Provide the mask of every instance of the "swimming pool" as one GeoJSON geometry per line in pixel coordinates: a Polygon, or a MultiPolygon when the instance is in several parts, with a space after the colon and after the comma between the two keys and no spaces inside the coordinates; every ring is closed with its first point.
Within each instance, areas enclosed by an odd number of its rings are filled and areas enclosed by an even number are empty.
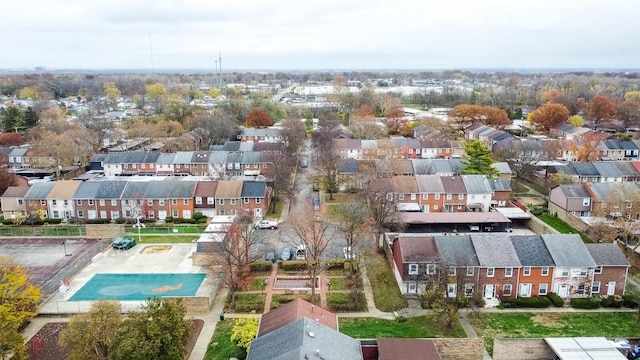
{"type": "Polygon", "coordinates": [[[112,299],[126,301],[133,301],[146,300],[150,297],[177,296],[192,296],[196,295],[197,291],[205,277],[205,274],[163,274],[156,273],[152,274],[96,274],[78,291],[67,301],[87,301],[105,299],[112,299]]]}

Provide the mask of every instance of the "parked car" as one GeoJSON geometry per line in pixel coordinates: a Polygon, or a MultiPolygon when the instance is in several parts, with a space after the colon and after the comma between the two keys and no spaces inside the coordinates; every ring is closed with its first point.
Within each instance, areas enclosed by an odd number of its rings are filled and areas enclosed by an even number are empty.
{"type": "Polygon", "coordinates": [[[298,246],[296,250],[296,255],[295,253],[296,260],[302,260],[306,259],[306,246],[302,245],[298,245],[298,246]]]}
{"type": "Polygon", "coordinates": [[[266,254],[264,259],[267,261],[275,262],[276,260],[275,252],[273,251],[268,251],[266,254]]]}
{"type": "Polygon", "coordinates": [[[343,252],[344,254],[345,260],[354,260],[356,259],[356,255],[350,246],[348,246],[343,248],[343,252]]]}
{"type": "Polygon", "coordinates": [[[307,168],[308,166],[308,160],[303,160],[305,159],[301,160],[301,168],[307,168]]]}
{"type": "Polygon", "coordinates": [[[278,228],[278,224],[277,221],[273,220],[261,220],[256,226],[257,229],[276,229],[278,228]]]}
{"type": "Polygon", "coordinates": [[[135,246],[136,242],[134,238],[128,237],[118,237],[112,242],[111,246],[115,249],[126,250],[131,248],[135,246]]]}
{"type": "Polygon", "coordinates": [[[312,187],[313,191],[319,191],[319,184],[317,183],[313,183],[312,187]]]}
{"type": "Polygon", "coordinates": [[[293,251],[292,249],[287,247],[288,248],[284,248],[281,254],[280,259],[283,260],[291,260],[293,256],[293,251]]]}

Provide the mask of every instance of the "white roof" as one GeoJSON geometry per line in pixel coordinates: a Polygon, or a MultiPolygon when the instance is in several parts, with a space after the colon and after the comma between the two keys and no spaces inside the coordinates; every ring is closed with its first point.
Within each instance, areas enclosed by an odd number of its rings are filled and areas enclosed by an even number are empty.
{"type": "Polygon", "coordinates": [[[625,360],[626,358],[619,350],[604,337],[577,337],[573,338],[544,338],[545,342],[549,345],[556,355],[559,360],[625,360]]]}
{"type": "Polygon", "coordinates": [[[512,219],[529,219],[531,218],[530,214],[529,214],[523,210],[517,207],[497,207],[495,209],[507,218],[512,219]]]}
{"type": "Polygon", "coordinates": [[[397,203],[396,206],[396,210],[399,211],[420,211],[420,207],[419,204],[415,203],[397,203]]]}

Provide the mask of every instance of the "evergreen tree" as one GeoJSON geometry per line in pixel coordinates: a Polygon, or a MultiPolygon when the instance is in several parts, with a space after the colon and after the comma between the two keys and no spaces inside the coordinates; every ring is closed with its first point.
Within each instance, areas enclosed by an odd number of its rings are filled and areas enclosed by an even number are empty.
{"type": "Polygon", "coordinates": [[[490,151],[481,140],[473,140],[471,141],[467,141],[464,146],[466,154],[462,160],[465,167],[460,173],[467,174],[480,174],[489,176],[498,175],[497,169],[492,166],[493,162],[494,162],[490,151]]]}
{"type": "Polygon", "coordinates": [[[27,108],[24,113],[23,118],[25,122],[25,127],[27,128],[31,128],[36,126],[38,121],[38,117],[36,112],[30,107],[27,107],[27,108]]]}

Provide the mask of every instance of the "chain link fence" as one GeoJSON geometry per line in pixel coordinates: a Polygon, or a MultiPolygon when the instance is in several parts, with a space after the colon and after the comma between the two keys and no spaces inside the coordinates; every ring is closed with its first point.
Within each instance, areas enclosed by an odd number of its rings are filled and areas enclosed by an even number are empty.
{"type": "Polygon", "coordinates": [[[0,226],[0,236],[29,237],[39,237],[37,236],[46,237],[82,237],[86,236],[86,226],[50,226],[44,225],[42,226],[0,226]]]}

